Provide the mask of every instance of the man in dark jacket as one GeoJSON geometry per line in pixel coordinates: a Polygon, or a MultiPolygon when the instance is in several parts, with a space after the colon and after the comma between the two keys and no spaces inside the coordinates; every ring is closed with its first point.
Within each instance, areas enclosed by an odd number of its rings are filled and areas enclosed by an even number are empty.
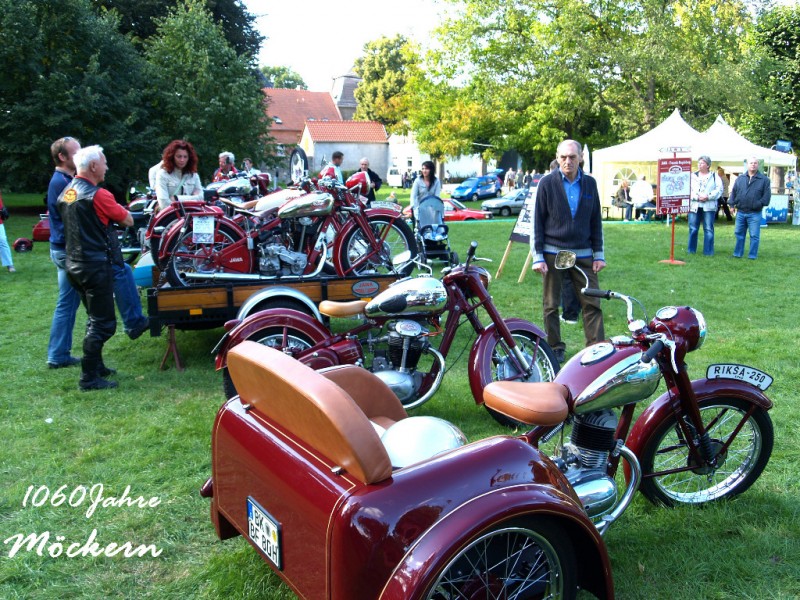
{"type": "Polygon", "coordinates": [[[759,157],[753,156],[747,159],[748,171],[737,178],[729,198],[729,207],[737,209],[734,233],[736,241],[733,256],[740,259],[743,255],[746,235],[748,230],[750,234],[750,245],[748,258],[753,260],[757,258],[760,239],[761,213],[763,208],[769,205],[771,197],[770,180],[759,171],[759,157]]]}
{"type": "Polygon", "coordinates": [[[366,158],[362,158],[360,162],[360,170],[366,172],[370,180],[370,188],[366,197],[368,198],[368,206],[375,201],[375,192],[379,190],[383,182],[381,178],[373,171],[369,167],[369,160],[366,158]]]}
{"type": "MultiPolygon", "coordinates": [[[[556,157],[560,168],[543,177],[539,183],[534,210],[531,249],[533,257],[533,269],[543,275],[543,317],[549,343],[560,363],[564,361],[565,345],[560,336],[559,307],[561,300],[562,277],[569,277],[578,291],[586,285],[583,276],[574,269],[563,271],[554,269],[555,256],[561,249],[576,252],[577,264],[588,277],[590,288],[598,288],[598,274],[605,266],[600,200],[595,180],[579,168],[582,152],[581,144],[573,140],[566,140],[559,144],[556,157]]],[[[578,294],[584,316],[584,332],[587,346],[605,339],[602,313],[599,299],[578,294]]]]}

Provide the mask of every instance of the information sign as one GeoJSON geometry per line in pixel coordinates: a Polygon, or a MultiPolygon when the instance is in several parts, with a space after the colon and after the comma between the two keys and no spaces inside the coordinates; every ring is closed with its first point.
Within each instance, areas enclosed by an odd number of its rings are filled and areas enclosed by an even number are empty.
{"type": "Polygon", "coordinates": [[[691,158],[687,157],[658,159],[657,213],[674,215],[688,213],[691,190],[691,158]]]}

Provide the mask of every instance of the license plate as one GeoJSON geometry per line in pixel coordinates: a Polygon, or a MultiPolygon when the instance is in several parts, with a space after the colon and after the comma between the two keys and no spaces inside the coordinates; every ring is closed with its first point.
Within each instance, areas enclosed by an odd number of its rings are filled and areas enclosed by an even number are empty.
{"type": "Polygon", "coordinates": [[[371,207],[376,208],[384,208],[394,210],[399,212],[403,209],[400,205],[389,201],[375,201],[371,203],[371,207]]]}
{"type": "Polygon", "coordinates": [[[210,244],[214,242],[214,216],[195,216],[192,223],[193,231],[192,242],[195,244],[210,244]]]}
{"type": "Polygon", "coordinates": [[[772,384],[773,378],[764,372],[749,366],[734,364],[716,364],[708,366],[706,379],[731,379],[745,382],[755,386],[764,391],[772,384]]]}
{"type": "Polygon", "coordinates": [[[281,554],[281,529],[277,522],[252,498],[248,497],[247,502],[248,530],[248,536],[255,544],[278,569],[282,571],[281,554]]]}

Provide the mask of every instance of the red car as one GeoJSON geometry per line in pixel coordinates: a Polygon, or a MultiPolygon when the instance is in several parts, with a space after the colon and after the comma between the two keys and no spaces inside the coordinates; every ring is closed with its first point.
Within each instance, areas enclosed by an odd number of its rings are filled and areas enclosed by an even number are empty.
{"type": "MultiPolygon", "coordinates": [[[[460,221],[483,220],[492,218],[492,213],[487,211],[472,209],[468,208],[459,201],[452,199],[443,199],[445,210],[444,221],[460,221]]],[[[403,209],[403,215],[407,218],[411,218],[411,208],[410,206],[403,209]]]]}

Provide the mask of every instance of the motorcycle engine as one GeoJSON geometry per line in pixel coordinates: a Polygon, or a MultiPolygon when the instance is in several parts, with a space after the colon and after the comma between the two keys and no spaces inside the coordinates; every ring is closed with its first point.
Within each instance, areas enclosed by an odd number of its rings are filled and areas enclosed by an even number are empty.
{"type": "Polygon", "coordinates": [[[384,351],[375,351],[372,363],[372,372],[386,383],[403,404],[415,400],[422,381],[422,374],[415,371],[422,354],[429,344],[425,335],[427,331],[418,322],[409,320],[400,320],[389,323],[386,340],[388,348],[384,351]]]}
{"type": "Polygon", "coordinates": [[[307,256],[303,253],[291,251],[281,244],[273,243],[259,244],[259,273],[266,276],[295,275],[301,275],[304,271],[308,261],[307,256]]]}

